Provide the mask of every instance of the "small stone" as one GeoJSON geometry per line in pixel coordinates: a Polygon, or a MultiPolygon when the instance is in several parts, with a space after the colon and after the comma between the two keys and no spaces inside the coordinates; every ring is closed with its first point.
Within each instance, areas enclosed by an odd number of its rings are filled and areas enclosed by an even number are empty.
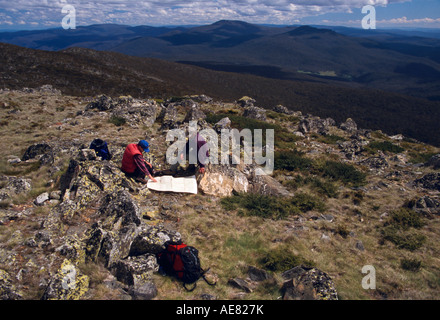
{"type": "Polygon", "coordinates": [[[42,206],[48,199],[49,201],[49,193],[47,192],[45,192],[41,194],[35,199],[34,204],[38,206],[42,206]]]}

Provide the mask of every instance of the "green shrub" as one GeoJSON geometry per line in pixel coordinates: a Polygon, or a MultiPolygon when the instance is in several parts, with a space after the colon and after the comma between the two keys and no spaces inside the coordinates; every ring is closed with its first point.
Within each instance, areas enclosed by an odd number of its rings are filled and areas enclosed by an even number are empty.
{"type": "Polygon", "coordinates": [[[360,171],[351,165],[334,161],[326,161],[323,167],[320,169],[324,177],[328,177],[332,180],[338,180],[350,185],[357,186],[362,185],[366,183],[366,174],[360,171]]]}
{"type": "Polygon", "coordinates": [[[109,122],[117,126],[121,126],[125,124],[126,123],[126,119],[122,117],[118,116],[111,116],[111,119],[110,117],[109,122]]]}
{"type": "Polygon", "coordinates": [[[411,151],[411,152],[408,153],[410,157],[409,162],[412,163],[424,163],[428,162],[431,158],[433,156],[437,154],[436,152],[427,152],[427,153],[411,151]]]}
{"type": "Polygon", "coordinates": [[[408,208],[402,208],[392,211],[390,217],[385,224],[385,226],[391,225],[392,226],[403,230],[407,230],[412,227],[418,229],[423,227],[424,223],[419,213],[415,211],[408,208]]]}
{"type": "Polygon", "coordinates": [[[305,265],[310,267],[314,267],[314,262],[307,260],[300,256],[294,254],[290,251],[288,246],[285,245],[280,247],[273,250],[267,252],[260,260],[260,262],[265,269],[275,272],[283,272],[295,267],[299,265],[305,265]]]}
{"type": "Polygon", "coordinates": [[[344,225],[338,225],[335,232],[343,237],[344,239],[347,238],[350,233],[350,232],[346,226],[344,225]]]}
{"type": "Polygon", "coordinates": [[[337,186],[333,183],[329,181],[324,181],[318,178],[314,177],[312,178],[306,179],[306,183],[310,181],[310,183],[315,191],[320,194],[332,198],[337,198],[338,196],[338,190],[337,186]]]}
{"type": "Polygon", "coordinates": [[[392,211],[388,220],[384,224],[384,226],[381,231],[383,240],[387,240],[393,243],[399,248],[413,251],[423,246],[426,240],[425,236],[416,232],[411,229],[418,229],[422,227],[424,223],[420,215],[416,212],[408,208],[399,208],[399,209],[392,211]]]}
{"type": "Polygon", "coordinates": [[[308,212],[306,211],[316,210],[321,212],[325,210],[325,205],[323,201],[316,197],[312,195],[304,193],[299,193],[294,195],[291,199],[291,204],[296,208],[302,212],[308,212]]]}
{"type": "Polygon", "coordinates": [[[310,170],[313,166],[313,160],[303,157],[303,153],[296,150],[292,150],[294,151],[290,151],[276,152],[274,154],[274,169],[276,170],[301,171],[305,171],[310,170]]]}
{"type": "Polygon", "coordinates": [[[383,141],[381,142],[377,141],[373,141],[365,148],[371,152],[374,152],[379,150],[384,152],[387,151],[393,153],[400,153],[404,151],[405,149],[388,141],[383,141]]]}
{"type": "Polygon", "coordinates": [[[393,226],[386,226],[382,231],[383,239],[391,242],[401,249],[405,249],[411,251],[418,249],[423,246],[426,241],[426,237],[423,235],[417,233],[405,231],[399,229],[393,226]]]}
{"type": "Polygon", "coordinates": [[[293,214],[297,214],[300,212],[306,212],[312,210],[316,210],[321,211],[325,210],[325,204],[318,198],[308,194],[300,193],[292,197],[279,197],[250,193],[242,193],[228,197],[222,198],[221,203],[224,209],[230,211],[235,210],[239,210],[239,214],[246,216],[256,216],[264,218],[276,219],[283,219],[293,214]]]}
{"type": "Polygon", "coordinates": [[[289,203],[289,201],[285,198],[264,195],[251,193],[244,193],[227,197],[221,199],[221,204],[225,210],[232,210],[239,209],[240,214],[250,216],[258,216],[264,218],[279,219],[286,218],[288,215],[298,213],[297,209],[289,203]]]}
{"type": "Polygon", "coordinates": [[[414,272],[418,272],[420,270],[421,266],[421,261],[416,259],[402,259],[401,262],[401,267],[402,269],[414,272]]]}

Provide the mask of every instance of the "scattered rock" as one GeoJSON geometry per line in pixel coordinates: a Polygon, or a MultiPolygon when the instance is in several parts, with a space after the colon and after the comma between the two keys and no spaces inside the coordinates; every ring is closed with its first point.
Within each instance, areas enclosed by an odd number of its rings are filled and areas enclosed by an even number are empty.
{"type": "Polygon", "coordinates": [[[250,285],[246,280],[239,278],[233,278],[228,281],[228,284],[234,287],[249,293],[253,292],[253,291],[250,285]]]}
{"type": "Polygon", "coordinates": [[[363,245],[362,241],[358,240],[355,245],[356,249],[358,249],[360,251],[364,251],[365,249],[364,245],[363,245]]]}
{"type": "Polygon", "coordinates": [[[1,176],[0,179],[0,183],[4,186],[0,190],[0,201],[6,201],[12,199],[13,196],[29,192],[32,188],[31,181],[30,179],[21,178],[17,177],[1,176]]]}
{"type": "Polygon", "coordinates": [[[249,278],[253,281],[262,281],[267,280],[272,278],[265,270],[257,268],[253,266],[249,266],[248,271],[249,278]]]}
{"type": "Polygon", "coordinates": [[[96,160],[96,154],[95,150],[89,149],[82,149],[78,152],[77,159],[80,161],[87,161],[96,160]]]}
{"type": "Polygon", "coordinates": [[[219,133],[221,133],[221,130],[224,129],[230,129],[231,127],[231,121],[228,117],[224,117],[226,118],[223,118],[214,125],[214,129],[219,133]]]}
{"type": "Polygon", "coordinates": [[[191,108],[187,113],[186,118],[185,116],[184,122],[197,121],[201,121],[205,120],[206,116],[204,112],[201,110],[197,104],[193,104],[191,108]]]}
{"type": "Polygon", "coordinates": [[[423,196],[414,202],[414,204],[410,207],[414,210],[428,216],[432,214],[436,215],[440,215],[440,199],[429,196],[423,196]]]}
{"type": "Polygon", "coordinates": [[[376,157],[371,157],[366,159],[359,162],[358,163],[359,165],[363,165],[368,167],[371,170],[382,170],[388,168],[389,166],[388,162],[384,156],[380,156],[376,157]]]}
{"type": "Polygon", "coordinates": [[[86,111],[96,109],[99,111],[107,111],[112,109],[115,107],[115,103],[113,102],[112,98],[105,95],[99,95],[93,101],[88,104],[87,105],[85,109],[86,111]]]}
{"type": "Polygon", "coordinates": [[[49,193],[47,192],[45,192],[41,194],[35,199],[34,204],[38,206],[40,206],[44,205],[45,202],[49,200],[49,193]]]}
{"type": "Polygon", "coordinates": [[[432,166],[435,170],[440,169],[440,154],[438,154],[433,156],[432,156],[428,162],[425,164],[428,166],[432,166]]]}

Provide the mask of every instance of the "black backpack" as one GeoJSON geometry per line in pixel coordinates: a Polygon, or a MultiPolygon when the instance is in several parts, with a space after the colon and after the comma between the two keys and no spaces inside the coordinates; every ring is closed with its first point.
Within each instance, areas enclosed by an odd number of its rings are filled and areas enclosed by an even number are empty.
{"type": "Polygon", "coordinates": [[[196,287],[196,283],[201,277],[210,285],[214,285],[217,283],[210,283],[205,277],[205,273],[210,269],[203,270],[201,266],[198,251],[195,247],[189,246],[181,242],[175,243],[170,242],[166,244],[166,249],[158,255],[158,264],[162,267],[166,274],[173,276],[182,281],[185,289],[192,292],[196,287]],[[195,284],[192,288],[188,290],[187,284],[195,284]]]}
{"type": "Polygon", "coordinates": [[[91,144],[89,148],[95,150],[97,156],[101,157],[103,161],[104,160],[109,160],[113,157],[112,156],[108,148],[107,142],[102,140],[103,139],[94,139],[91,144]]]}

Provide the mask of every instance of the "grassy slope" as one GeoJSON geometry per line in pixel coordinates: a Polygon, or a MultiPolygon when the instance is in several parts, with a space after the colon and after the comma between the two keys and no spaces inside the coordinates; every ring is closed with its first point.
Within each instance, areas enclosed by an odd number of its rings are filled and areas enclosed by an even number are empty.
{"type": "MultiPolygon", "coordinates": [[[[182,235],[186,242],[199,248],[203,265],[211,268],[213,276],[219,279],[217,287],[210,287],[201,282],[195,292],[187,293],[179,283],[167,277],[154,275],[159,292],[156,299],[199,299],[204,292],[222,299],[277,299],[280,295],[278,289],[282,282],[279,271],[275,273],[276,285],[272,282],[266,282],[257,286],[252,293],[244,295],[227,284],[228,279],[234,277],[245,278],[248,264],[263,267],[260,260],[271,250],[287,248],[286,254],[297,255],[314,262],[316,266],[330,275],[334,280],[341,299],[437,299],[440,286],[439,263],[439,219],[427,220],[427,225],[418,231],[429,239],[420,249],[413,251],[398,249],[390,242],[380,243],[380,232],[385,220],[381,215],[401,206],[405,201],[423,193],[405,187],[408,178],[417,176],[411,172],[396,180],[385,179],[372,173],[368,175],[368,192],[361,197],[355,195],[355,191],[338,182],[338,197],[328,198],[318,194],[309,184],[301,183],[294,187],[295,193],[305,192],[325,199],[327,208],[325,212],[334,216],[334,221],[314,220],[322,213],[318,211],[296,214],[281,220],[277,220],[239,215],[237,210],[225,210],[220,203],[220,199],[203,195],[158,195],[161,203],[168,204],[172,203],[171,220],[165,222],[174,226],[182,235]],[[361,288],[362,268],[366,264],[375,266],[377,274],[377,290],[368,291],[361,288]],[[420,272],[413,272],[402,269],[400,263],[403,258],[414,259],[423,262],[420,272]],[[355,249],[356,241],[362,241],[366,251],[355,249]],[[386,182],[389,187],[380,189],[374,188],[380,182],[386,182]],[[328,236],[329,240],[322,239],[323,233],[328,236]],[[351,232],[348,236],[340,230],[351,232]],[[203,205],[201,211],[195,205],[203,205]]],[[[163,138],[155,125],[151,128],[116,127],[98,115],[91,118],[75,118],[76,113],[84,109],[86,103],[83,98],[55,96],[37,93],[33,94],[23,94],[11,92],[0,95],[2,106],[0,113],[2,119],[0,148],[1,170],[2,174],[15,170],[17,175],[23,175],[32,179],[37,190],[28,196],[15,199],[17,207],[31,202],[37,193],[47,189],[48,167],[43,167],[24,174],[25,167],[14,167],[5,161],[9,155],[21,156],[28,145],[42,141],[55,141],[68,143],[74,139],[86,145],[98,135],[107,140],[112,148],[118,148],[148,133],[158,146],[163,138]]],[[[20,248],[20,241],[11,235],[20,230],[22,239],[31,238],[49,207],[37,208],[31,215],[8,225],[0,226],[1,248],[20,248]]],[[[89,298],[113,298],[112,294],[99,285],[104,278],[102,268],[89,266],[82,271],[92,277],[93,286],[89,293],[89,298]]],[[[430,146],[406,143],[404,152],[439,152],[430,146]]],[[[302,140],[304,150],[322,150],[335,145],[315,144],[310,141],[302,140]]],[[[38,283],[29,285],[28,298],[38,298],[38,283]]],[[[334,156],[321,151],[316,154],[306,156],[335,160],[334,156]]],[[[286,175],[307,177],[307,172],[280,173],[279,179],[286,175]]],[[[216,106],[220,112],[237,108],[232,105],[216,106]]],[[[284,126],[289,126],[290,121],[278,116],[278,121],[284,126]]],[[[24,261],[32,254],[21,248],[24,261]]]]}

